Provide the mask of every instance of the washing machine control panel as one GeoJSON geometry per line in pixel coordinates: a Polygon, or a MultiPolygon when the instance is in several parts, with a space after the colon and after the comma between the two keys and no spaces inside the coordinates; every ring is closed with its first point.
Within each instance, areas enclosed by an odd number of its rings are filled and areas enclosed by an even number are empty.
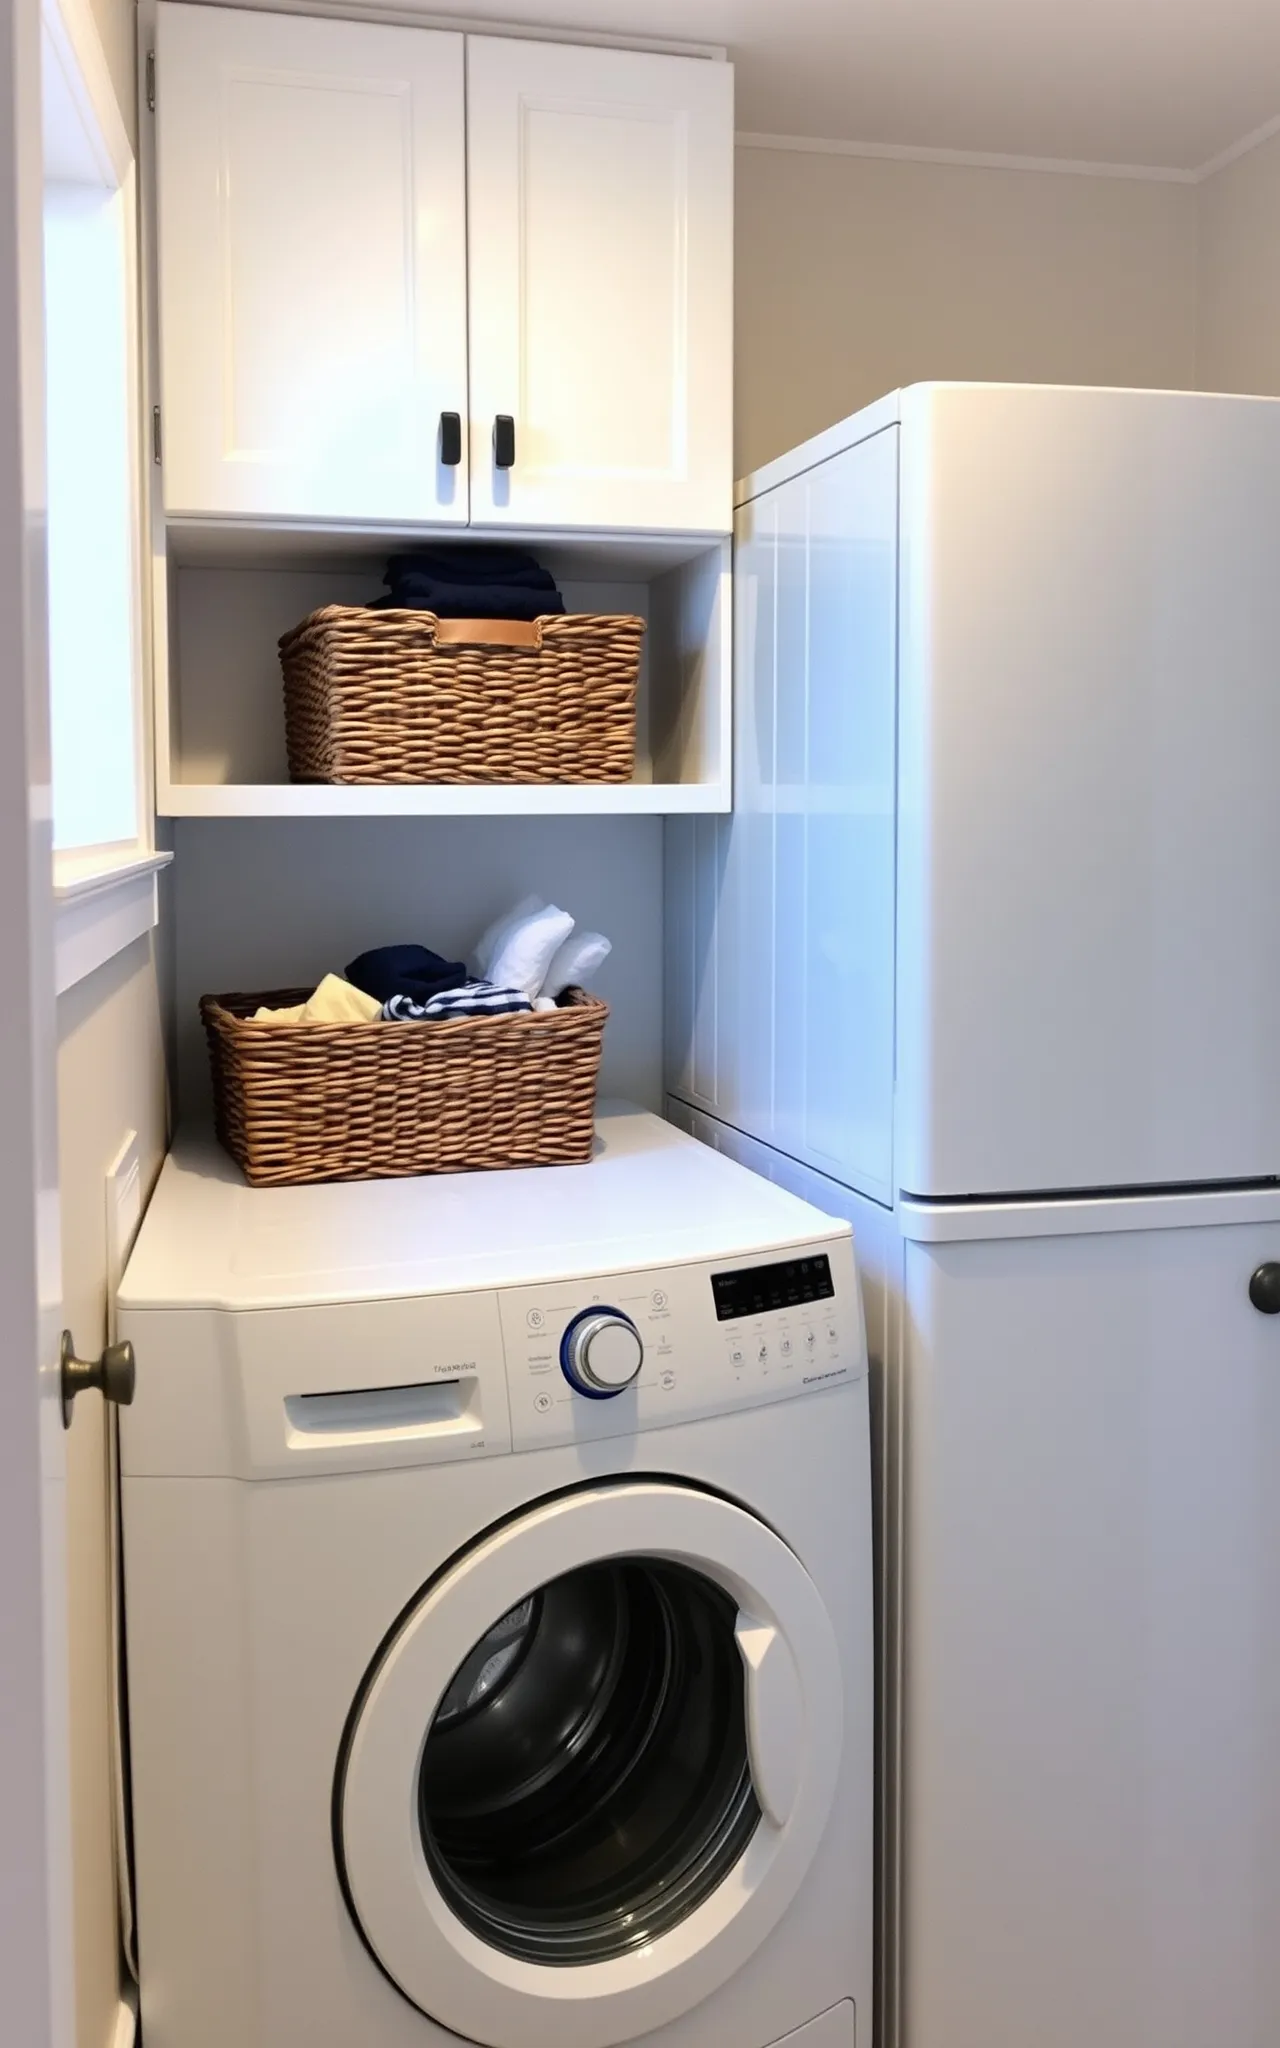
{"type": "Polygon", "coordinates": [[[789,1253],[608,1275],[503,1291],[498,1299],[506,1361],[514,1449],[620,1434],[816,1392],[858,1378],[866,1372],[865,1335],[851,1240],[846,1236],[789,1253]]]}

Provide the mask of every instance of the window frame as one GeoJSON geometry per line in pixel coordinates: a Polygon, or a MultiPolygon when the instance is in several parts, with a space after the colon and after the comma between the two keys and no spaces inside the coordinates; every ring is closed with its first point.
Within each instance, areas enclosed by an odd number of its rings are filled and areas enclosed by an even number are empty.
{"type": "MultiPolygon", "coordinates": [[[[101,188],[104,197],[119,196],[123,236],[129,462],[130,608],[134,790],[134,837],[53,853],[56,987],[59,995],[159,923],[158,873],[174,856],[156,847],[154,793],[149,586],[148,501],[143,459],[138,176],[137,162],[87,0],[42,0],[43,131],[45,181],[101,188]]],[[[52,826],[53,792],[50,772],[49,809],[52,826]]]]}

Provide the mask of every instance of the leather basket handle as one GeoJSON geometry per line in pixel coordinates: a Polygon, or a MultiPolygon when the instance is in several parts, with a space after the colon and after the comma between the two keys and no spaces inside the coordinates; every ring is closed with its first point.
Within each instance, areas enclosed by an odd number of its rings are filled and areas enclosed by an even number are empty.
{"type": "Polygon", "coordinates": [[[436,645],[485,645],[532,649],[540,649],[542,642],[541,622],[537,621],[519,621],[492,619],[437,619],[435,633],[436,645]]]}

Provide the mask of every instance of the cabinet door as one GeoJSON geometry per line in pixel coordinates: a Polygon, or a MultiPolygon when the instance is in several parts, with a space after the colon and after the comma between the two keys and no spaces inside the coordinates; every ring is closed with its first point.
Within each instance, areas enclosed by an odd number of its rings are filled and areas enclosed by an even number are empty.
{"type": "Polygon", "coordinates": [[[1280,1487],[1280,1316],[1259,1313],[1248,1298],[1251,1274],[1280,1255],[1280,1222],[908,1247],[905,1613],[905,2009],[912,2048],[1204,2048],[1272,2048],[1280,2038],[1280,1487]]]}
{"type": "Polygon", "coordinates": [[[473,520],[484,524],[729,531],[732,517],[732,72],[713,61],[485,38],[468,38],[468,124],[473,520]],[[495,419],[513,421],[514,464],[500,468],[495,419]]]}
{"type": "Polygon", "coordinates": [[[461,524],[468,517],[467,466],[441,462],[441,413],[466,414],[464,43],[460,35],[196,6],[161,4],[157,32],[157,167],[165,507],[169,514],[461,524]]]}

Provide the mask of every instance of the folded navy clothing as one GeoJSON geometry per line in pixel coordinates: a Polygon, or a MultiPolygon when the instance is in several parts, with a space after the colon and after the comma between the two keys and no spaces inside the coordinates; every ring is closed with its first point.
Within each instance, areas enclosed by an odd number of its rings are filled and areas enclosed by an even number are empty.
{"type": "Polygon", "coordinates": [[[390,556],[384,578],[389,594],[374,600],[370,608],[427,609],[444,618],[509,618],[530,621],[542,615],[562,614],[566,607],[553,576],[528,552],[500,544],[440,544],[390,556]]]}
{"type": "Polygon", "coordinates": [[[374,949],[362,954],[345,969],[346,980],[385,1006],[393,997],[405,997],[422,1005],[441,993],[461,987],[469,978],[465,963],[448,961],[421,945],[398,945],[374,949]]]}
{"type": "Polygon", "coordinates": [[[458,585],[416,579],[394,586],[387,595],[373,600],[368,608],[430,611],[440,618],[475,618],[532,621],[541,616],[563,614],[566,608],[559,590],[531,590],[514,586],[475,584],[458,585]]]}
{"type": "Polygon", "coordinates": [[[467,1017],[504,1015],[531,1011],[534,1005],[522,990],[500,987],[479,979],[436,995],[425,1002],[418,1002],[406,996],[394,996],[384,1003],[382,1015],[385,1020],[412,1022],[467,1017]]]}
{"type": "Polygon", "coordinates": [[[496,543],[439,544],[394,554],[389,558],[384,581],[391,583],[407,575],[421,575],[455,583],[497,583],[549,589],[556,588],[552,575],[527,551],[496,543]]]}

